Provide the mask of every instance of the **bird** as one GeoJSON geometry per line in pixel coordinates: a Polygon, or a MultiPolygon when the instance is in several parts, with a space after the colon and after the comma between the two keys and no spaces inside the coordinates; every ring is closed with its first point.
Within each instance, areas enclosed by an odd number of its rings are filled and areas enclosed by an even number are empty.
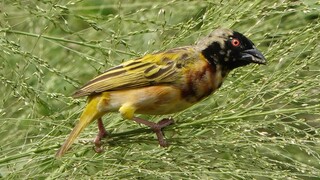
{"type": "Polygon", "coordinates": [[[57,159],[62,157],[69,149],[81,132],[93,121],[97,120],[98,129],[98,133],[94,141],[96,152],[102,152],[101,144],[101,140],[108,135],[102,120],[103,115],[112,112],[119,112],[123,119],[128,119],[147,126],[155,132],[160,146],[164,147],[169,146],[163,134],[163,128],[170,125],[174,122],[172,118],[164,118],[157,123],[140,118],[135,114],[158,115],[166,115],[178,112],[188,108],[195,104],[219,89],[229,73],[233,69],[251,64],[266,64],[267,62],[264,56],[256,47],[252,41],[242,34],[233,30],[219,27],[193,45],[179,47],[154,53],[147,54],[142,57],[129,60],[111,68],[89,81],[73,94],[73,98],[78,98],[87,96],[87,104],[82,113],[80,119],[56,154],[57,159]]]}

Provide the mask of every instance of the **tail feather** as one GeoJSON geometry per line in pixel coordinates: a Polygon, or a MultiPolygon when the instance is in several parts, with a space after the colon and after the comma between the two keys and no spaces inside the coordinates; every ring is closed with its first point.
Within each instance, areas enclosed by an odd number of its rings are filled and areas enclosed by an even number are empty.
{"type": "Polygon", "coordinates": [[[97,106],[99,102],[99,96],[97,96],[90,99],[86,107],[81,116],[79,121],[70,134],[67,139],[58,151],[57,150],[56,157],[58,158],[62,157],[70,147],[73,143],[75,140],[83,130],[86,127],[92,122],[97,119],[101,117],[104,113],[103,112],[99,112],[97,106]]]}

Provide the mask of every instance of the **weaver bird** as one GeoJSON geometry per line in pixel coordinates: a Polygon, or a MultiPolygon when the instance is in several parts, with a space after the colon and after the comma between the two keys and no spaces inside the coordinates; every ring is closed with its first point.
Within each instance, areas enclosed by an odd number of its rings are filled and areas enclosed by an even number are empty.
{"type": "Polygon", "coordinates": [[[178,112],[187,108],[200,101],[214,92],[220,87],[228,74],[233,69],[253,63],[260,64],[266,64],[266,59],[250,40],[240,33],[227,29],[219,28],[214,31],[194,45],[176,48],[156,53],[146,55],[140,58],[127,61],[119,65],[109,69],[102,74],[91,80],[80,89],[74,93],[73,97],[77,98],[79,97],[88,96],[88,102],[78,122],[65,142],[55,155],[60,158],[70,147],[80,133],[86,127],[95,120],[97,120],[99,132],[94,141],[96,147],[96,151],[101,151],[101,139],[108,134],[105,129],[101,117],[108,112],[119,112],[124,119],[129,119],[141,124],[148,126],[156,133],[160,146],[167,146],[162,130],[166,126],[170,125],[174,121],[170,118],[166,118],[157,123],[152,122],[136,117],[135,114],[163,115],[178,112]]]}

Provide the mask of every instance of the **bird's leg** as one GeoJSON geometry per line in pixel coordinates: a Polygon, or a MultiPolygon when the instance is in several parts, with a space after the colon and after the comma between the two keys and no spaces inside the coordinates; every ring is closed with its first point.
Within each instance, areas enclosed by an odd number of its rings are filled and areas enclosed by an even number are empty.
{"type": "Polygon", "coordinates": [[[103,122],[101,118],[100,118],[97,120],[98,128],[99,131],[94,141],[95,147],[95,151],[98,153],[102,152],[104,150],[100,147],[102,146],[101,139],[105,137],[108,134],[103,124],[103,122]]]}
{"type": "Polygon", "coordinates": [[[160,121],[157,123],[151,122],[140,118],[134,117],[133,120],[138,123],[143,124],[151,128],[156,134],[158,139],[159,145],[163,147],[167,147],[168,145],[164,137],[164,135],[162,131],[162,127],[163,128],[173,123],[174,122],[172,118],[165,118],[160,121]]]}

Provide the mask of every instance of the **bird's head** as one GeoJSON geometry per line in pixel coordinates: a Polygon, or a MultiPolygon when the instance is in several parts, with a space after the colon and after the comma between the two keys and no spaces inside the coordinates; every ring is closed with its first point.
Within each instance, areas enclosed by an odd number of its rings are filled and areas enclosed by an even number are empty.
{"type": "Polygon", "coordinates": [[[219,28],[211,33],[206,37],[198,42],[196,46],[209,61],[210,63],[215,65],[219,64],[224,66],[230,70],[239,67],[247,65],[251,63],[262,64],[266,64],[266,59],[262,54],[249,39],[242,34],[238,32],[227,29],[219,28]]]}

